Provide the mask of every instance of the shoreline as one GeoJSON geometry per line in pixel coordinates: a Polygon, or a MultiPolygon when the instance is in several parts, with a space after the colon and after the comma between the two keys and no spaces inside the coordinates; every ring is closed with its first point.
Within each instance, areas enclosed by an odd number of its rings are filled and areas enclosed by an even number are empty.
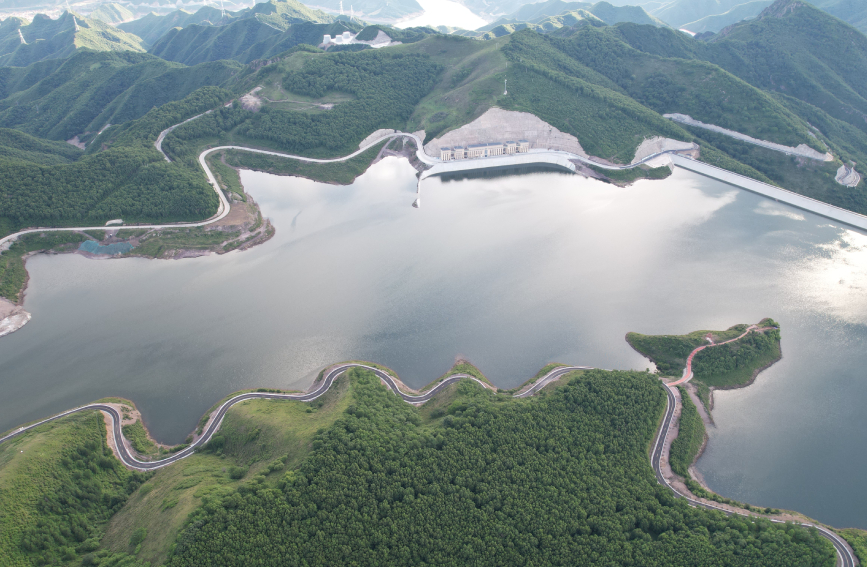
{"type": "MultiPolygon", "coordinates": [[[[251,394],[262,394],[258,397],[306,395],[316,391],[327,375],[341,368],[345,369],[353,366],[371,369],[387,375],[389,380],[402,394],[412,397],[423,397],[435,394],[443,383],[456,377],[470,379],[494,393],[513,393],[513,397],[525,397],[527,390],[536,385],[540,389],[557,382],[562,376],[543,382],[546,378],[558,372],[567,371],[564,375],[577,370],[586,370],[592,368],[559,365],[547,373],[532,377],[517,387],[506,390],[501,390],[489,382],[485,382],[466,373],[449,371],[420,389],[414,389],[405,384],[391,368],[373,362],[361,360],[350,360],[331,364],[320,370],[305,391],[258,387],[236,390],[222,397],[203,413],[198,424],[189,435],[196,441],[202,436],[197,429],[207,430],[213,420],[215,411],[228,401],[237,396],[251,394]]],[[[22,428],[27,429],[51,420],[58,419],[87,406],[97,404],[117,406],[118,412],[122,406],[129,406],[124,412],[134,417],[131,421],[124,418],[123,425],[128,425],[137,421],[141,422],[150,440],[157,446],[169,449],[185,444],[168,445],[159,441],[152,436],[139,409],[133,400],[114,396],[100,398],[87,404],[45,418],[29,421],[0,432],[0,443],[14,437],[22,428]]],[[[464,360],[460,360],[464,364],[471,364],[464,360]]],[[[390,388],[391,384],[381,380],[390,388]]],[[[459,365],[455,364],[452,369],[459,365]]]]}
{"type": "MultiPolygon", "coordinates": [[[[833,545],[838,560],[837,564],[846,567],[854,567],[857,561],[856,556],[848,542],[838,532],[847,528],[834,528],[793,511],[779,510],[780,514],[776,516],[757,511],[750,504],[745,504],[746,508],[718,502],[697,496],[688,489],[680,476],[673,473],[669,467],[667,476],[663,468],[663,458],[667,466],[668,453],[665,449],[673,439],[669,439],[673,433],[675,439],[679,430],[679,419],[675,420],[675,415],[681,405],[677,403],[679,399],[679,391],[667,382],[659,380],[666,391],[666,407],[663,413],[663,419],[653,439],[651,463],[658,482],[673,492],[677,498],[684,498],[690,506],[719,511],[727,515],[736,514],[747,517],[760,517],[776,523],[792,522],[808,528],[813,528],[833,545]]],[[[713,491],[707,491],[717,496],[713,491]]]]}
{"type": "MultiPolygon", "coordinates": [[[[470,379],[485,387],[496,389],[467,374],[453,374],[440,382],[428,393],[418,396],[403,393],[392,376],[379,368],[357,363],[340,363],[322,371],[304,394],[285,394],[276,389],[230,395],[226,401],[218,404],[218,410],[202,417],[204,433],[194,441],[190,435],[185,443],[171,448],[167,453],[160,453],[164,458],[157,461],[142,461],[122,432],[124,421],[141,424],[149,440],[153,439],[133,403],[129,401],[129,410],[124,410],[128,400],[113,398],[79,407],[10,431],[0,439],[0,444],[47,423],[81,411],[101,411],[106,427],[106,437],[112,451],[124,466],[133,470],[151,471],[168,466],[192,454],[216,434],[228,410],[234,405],[251,399],[313,401],[328,392],[337,379],[351,368],[364,368],[371,371],[394,393],[413,405],[420,405],[430,400],[438,392],[461,380],[470,379]],[[137,419],[131,418],[135,410],[137,419]]],[[[685,498],[690,505],[719,510],[724,513],[767,518],[774,522],[790,521],[816,529],[831,542],[844,566],[854,566],[854,555],[846,540],[837,534],[835,529],[795,512],[783,511],[776,515],[759,512],[747,503],[742,507],[697,497],[669,468],[668,459],[671,443],[677,437],[679,430],[678,407],[679,391],[664,381],[659,381],[667,394],[662,420],[653,438],[650,463],[659,482],[674,492],[676,497],[685,498]]],[[[576,367],[560,367],[545,375],[545,379],[559,371],[564,375],[574,371],[576,367]]],[[[532,380],[540,383],[539,389],[558,380],[538,381],[535,376],[532,380]]],[[[708,442],[706,436],[703,448],[708,442]]]]}
{"type": "Polygon", "coordinates": [[[13,302],[5,298],[0,297],[0,337],[11,334],[25,326],[31,319],[32,315],[22,307],[23,297],[20,298],[18,303],[13,302]]]}
{"type": "MultiPolygon", "coordinates": [[[[104,230],[104,238],[98,239],[84,230],[69,229],[96,242],[109,244],[128,243],[134,247],[127,253],[109,254],[99,254],[83,251],[76,247],[68,248],[70,244],[62,244],[55,248],[27,252],[21,256],[25,276],[16,302],[0,296],[0,338],[19,330],[33,317],[24,307],[31,277],[27,265],[28,260],[37,255],[77,255],[96,261],[141,258],[151,260],[179,260],[214,255],[221,255],[234,251],[244,251],[269,241],[276,232],[269,219],[262,217],[259,207],[252,197],[245,193],[247,200],[234,202],[230,206],[228,214],[205,230],[211,233],[224,233],[226,238],[220,242],[201,248],[190,247],[184,245],[159,247],[157,254],[135,253],[142,242],[157,241],[164,236],[180,235],[183,227],[141,229],[145,234],[131,235],[124,238],[116,237],[120,230],[138,230],[136,226],[106,227],[91,230],[104,230]]],[[[40,234],[42,230],[30,230],[30,234],[40,234]]]]}
{"type": "MultiPolygon", "coordinates": [[[[709,394],[708,395],[708,407],[706,407],[696,393],[695,397],[706,411],[712,425],[714,423],[711,414],[714,407],[714,392],[718,390],[723,391],[742,389],[750,386],[756,381],[759,374],[771,367],[783,358],[782,349],[780,344],[778,356],[764,365],[755,369],[751,377],[746,383],[726,386],[712,386],[708,385],[709,394]]],[[[686,386],[691,383],[689,382],[682,384],[686,386]]],[[[690,392],[691,397],[694,392],[690,392]]],[[[693,399],[694,404],[697,400],[693,399]]],[[[692,462],[694,466],[696,461],[692,462]]]]}

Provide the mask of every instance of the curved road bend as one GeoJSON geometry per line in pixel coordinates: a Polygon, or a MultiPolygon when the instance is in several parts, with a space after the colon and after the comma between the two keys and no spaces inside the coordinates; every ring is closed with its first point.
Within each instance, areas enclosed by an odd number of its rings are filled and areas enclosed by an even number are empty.
{"type": "MultiPolygon", "coordinates": [[[[417,147],[416,155],[420,161],[428,165],[435,165],[443,162],[426,154],[423,149],[423,141],[413,134],[397,132],[376,139],[355,152],[343,157],[328,159],[320,159],[240,146],[221,146],[204,150],[199,156],[199,163],[203,168],[207,178],[217,194],[220,202],[217,213],[212,217],[203,221],[191,223],[134,225],[119,225],[107,228],[130,229],[161,229],[202,227],[216,222],[226,217],[230,211],[230,205],[219,186],[213,173],[208,167],[205,158],[212,152],[228,149],[271,155],[311,163],[331,163],[342,162],[353,158],[374,146],[386,140],[402,137],[412,138],[416,143],[417,147]]],[[[558,150],[535,152],[540,155],[551,154],[576,160],[605,169],[614,170],[632,169],[671,151],[662,152],[649,156],[634,164],[615,166],[598,163],[578,155],[558,150]]],[[[38,228],[23,230],[9,235],[0,239],[0,246],[16,239],[22,235],[34,233],[62,231],[105,230],[107,226],[97,226],[38,228]]],[[[177,124],[161,132],[154,144],[167,161],[171,161],[160,146],[166,135],[179,126],[211,112],[208,111],[177,124]]]]}
{"type": "Polygon", "coordinates": [[[562,366],[554,369],[541,378],[523,393],[516,394],[512,397],[519,398],[525,398],[533,395],[550,383],[555,381],[567,374],[577,370],[590,370],[594,367],[578,366],[562,366]]]}
{"type": "MultiPolygon", "coordinates": [[[[733,512],[720,506],[697,500],[686,494],[680,492],[668,482],[661,470],[661,461],[677,402],[672,390],[672,385],[662,383],[666,390],[667,398],[666,412],[660,429],[657,434],[651,458],[651,463],[658,482],[672,491],[678,497],[685,499],[691,506],[720,511],[728,515],[735,513],[746,516],[752,516],[746,512],[733,512]]],[[[800,525],[817,529],[820,534],[831,542],[834,547],[838,557],[837,563],[838,567],[855,567],[856,561],[852,550],[843,538],[832,531],[823,526],[810,523],[801,523],[800,525]]],[[[780,520],[770,519],[776,523],[785,523],[780,520]]]]}
{"type": "MultiPolygon", "coordinates": [[[[483,383],[474,377],[464,374],[451,375],[426,392],[418,395],[407,394],[401,391],[392,377],[383,370],[362,364],[349,363],[336,366],[327,373],[318,388],[306,394],[286,394],[255,392],[240,394],[229,399],[217,409],[202,436],[188,447],[160,461],[149,462],[137,460],[125,445],[121,425],[121,417],[113,406],[98,403],[81,406],[18,429],[0,438],[0,443],[16,437],[34,428],[77,412],[99,410],[110,415],[116,453],[125,466],[140,471],[156,470],[180,460],[194,453],[196,449],[208,442],[219,428],[226,413],[233,405],[249,399],[286,399],[300,401],[313,401],[328,391],[336,378],[350,368],[359,367],[370,370],[407,403],[417,404],[426,402],[442,389],[462,379],[469,378],[486,387],[483,383]]],[[[652,467],[659,483],[668,488],[678,497],[684,498],[690,505],[724,512],[728,515],[733,513],[718,506],[699,501],[677,491],[662,474],[660,463],[676,405],[676,399],[669,385],[663,384],[667,394],[666,412],[660,429],[657,433],[651,460],[652,467]]],[[[855,567],[855,560],[852,551],[842,538],[825,527],[804,522],[804,527],[813,527],[834,545],[838,558],[838,564],[842,567],[855,567]]],[[[534,394],[552,382],[573,371],[592,369],[584,366],[557,367],[547,374],[525,392],[513,397],[524,398],[534,394]]]]}
{"type": "MultiPolygon", "coordinates": [[[[109,405],[97,403],[89,404],[75,408],[13,431],[0,439],[0,443],[18,436],[34,428],[77,412],[97,410],[106,412],[111,418],[116,451],[123,464],[132,469],[143,471],[159,469],[193,454],[195,450],[209,441],[219,428],[225,415],[233,405],[251,399],[284,399],[308,402],[316,399],[328,391],[337,377],[348,369],[355,367],[364,368],[371,371],[386,384],[388,388],[408,403],[418,404],[426,402],[444,388],[463,379],[470,379],[485,387],[489,387],[476,378],[466,374],[453,374],[435,385],[429,391],[416,395],[402,392],[391,375],[377,368],[357,363],[349,363],[336,366],[329,371],[315,390],[305,394],[285,394],[261,392],[250,392],[234,396],[222,404],[213,414],[208,426],[199,439],[184,449],[159,461],[141,461],[134,456],[124,442],[121,426],[121,418],[116,409],[109,405]]],[[[554,370],[541,379],[529,392],[515,397],[524,397],[539,390],[546,384],[575,369],[584,369],[588,367],[562,367],[554,370]]]]}
{"type": "MultiPolygon", "coordinates": [[[[343,157],[328,159],[316,159],[238,146],[222,146],[205,150],[199,156],[199,162],[205,172],[207,179],[214,189],[220,201],[217,213],[212,217],[203,221],[191,223],[133,225],[99,226],[44,228],[27,229],[9,235],[0,239],[0,246],[8,242],[13,241],[22,235],[34,233],[68,231],[119,229],[161,229],[202,227],[216,222],[226,217],[230,211],[230,205],[218,184],[214,175],[208,167],[205,159],[210,153],[225,149],[233,149],[294,159],[301,161],[316,163],[331,163],[345,161],[358,155],[373,146],[385,140],[400,137],[409,137],[420,143],[419,139],[412,134],[396,133],[381,137],[353,153],[343,157]]],[[[160,134],[162,136],[181,124],[179,124],[160,134]]],[[[430,164],[432,158],[428,158],[426,163],[430,164]]],[[[423,152],[418,150],[419,158],[423,152]]]]}

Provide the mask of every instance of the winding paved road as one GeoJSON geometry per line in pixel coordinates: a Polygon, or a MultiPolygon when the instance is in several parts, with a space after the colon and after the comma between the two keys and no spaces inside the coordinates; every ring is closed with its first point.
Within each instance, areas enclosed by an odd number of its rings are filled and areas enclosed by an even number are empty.
{"type": "MultiPolygon", "coordinates": [[[[420,394],[408,394],[401,391],[393,377],[381,369],[358,363],[348,363],[335,366],[329,370],[317,388],[311,392],[303,394],[285,394],[261,392],[250,392],[231,397],[214,412],[204,433],[191,445],[164,459],[150,462],[137,460],[127,447],[121,427],[121,417],[113,406],[96,403],[78,407],[13,431],[0,439],[0,444],[44,424],[78,412],[98,410],[105,412],[111,419],[115,451],[126,467],[141,471],[150,471],[162,468],[189,456],[210,440],[219,429],[228,410],[237,403],[252,399],[284,399],[300,401],[313,401],[327,392],[338,376],[353,367],[364,368],[372,372],[385,383],[390,390],[410,404],[421,404],[429,400],[445,387],[464,379],[470,379],[485,387],[490,387],[473,376],[461,373],[450,375],[435,385],[429,390],[420,394]]],[[[719,506],[699,501],[679,492],[663,475],[660,463],[677,403],[671,385],[663,384],[667,393],[666,410],[660,429],[657,433],[651,457],[651,463],[658,482],[669,489],[678,497],[684,498],[690,505],[724,512],[728,515],[734,513],[719,506]]],[[[823,526],[803,522],[802,526],[816,528],[820,534],[833,544],[838,556],[838,565],[842,567],[855,567],[855,558],[847,543],[840,536],[823,526]]],[[[575,370],[589,370],[593,367],[579,366],[563,366],[554,369],[540,379],[524,392],[513,395],[517,398],[525,398],[533,395],[554,381],[575,370]]],[[[781,520],[772,520],[780,524],[781,520]]]]}
{"type": "MultiPolygon", "coordinates": [[[[129,468],[141,471],[155,470],[169,465],[194,453],[196,449],[208,442],[219,428],[226,413],[235,404],[252,399],[284,399],[308,402],[316,399],[328,391],[337,377],[352,367],[364,368],[371,371],[385,383],[388,388],[407,402],[413,404],[421,404],[428,401],[445,387],[464,379],[470,379],[487,388],[489,386],[473,376],[461,373],[450,375],[435,385],[429,390],[420,394],[408,394],[401,391],[393,377],[383,370],[367,365],[355,363],[347,363],[338,365],[330,369],[316,389],[311,392],[303,394],[285,394],[261,392],[252,392],[240,394],[227,400],[213,413],[206,429],[194,443],[172,455],[157,461],[141,461],[132,454],[125,443],[121,427],[122,418],[113,406],[99,403],[89,404],[69,410],[32,424],[16,429],[0,439],[0,443],[18,436],[34,428],[77,412],[99,410],[107,413],[111,417],[116,452],[122,462],[129,468]]],[[[588,367],[557,367],[543,377],[526,392],[514,396],[521,398],[531,395],[549,383],[574,370],[588,369],[588,367]]]]}
{"type": "MultiPolygon", "coordinates": [[[[720,506],[693,499],[690,495],[679,492],[665,477],[661,468],[661,461],[673,418],[677,405],[677,399],[673,392],[673,388],[680,384],[687,382],[693,377],[691,367],[694,356],[699,352],[704,349],[737,341],[753,331],[763,331],[773,329],[777,327],[760,327],[751,324],[744,333],[737,337],[723,342],[702,345],[693,350],[688,357],[686,367],[682,378],[674,382],[663,384],[666,390],[667,398],[666,412],[660,429],[657,434],[651,458],[652,467],[659,483],[667,487],[677,496],[683,498],[692,506],[721,511],[729,515],[735,513],[720,506]]],[[[810,523],[801,523],[802,526],[816,528],[820,534],[831,542],[835,549],[838,557],[837,565],[841,567],[855,567],[856,560],[852,551],[847,542],[840,536],[823,526],[810,523]]],[[[736,512],[741,515],[750,516],[748,512],[736,512]]],[[[776,523],[785,523],[780,520],[770,519],[776,523]]]]}
{"type": "MultiPolygon", "coordinates": [[[[685,499],[691,506],[720,511],[728,515],[735,513],[746,516],[754,515],[746,512],[733,512],[720,506],[697,500],[686,494],[679,492],[665,477],[661,469],[661,460],[676,406],[677,402],[672,390],[672,386],[662,383],[666,389],[667,399],[666,411],[661,428],[657,434],[651,458],[651,463],[656,477],[659,483],[668,488],[678,497],[685,499]]],[[[854,554],[846,541],[834,532],[823,526],[810,523],[800,523],[805,527],[817,529],[820,534],[831,542],[837,554],[837,567],[855,567],[856,561],[854,554]]],[[[781,520],[771,519],[774,523],[786,523],[781,520]]]]}
{"type": "MultiPolygon", "coordinates": [[[[360,364],[350,363],[336,366],[330,370],[318,388],[312,392],[304,394],[286,394],[255,392],[240,394],[229,399],[219,407],[202,436],[189,446],[162,460],[149,462],[136,459],[126,446],[121,427],[122,418],[113,406],[97,403],[81,406],[13,431],[0,439],[0,443],[16,437],[38,426],[81,411],[103,410],[110,417],[116,453],[125,466],[140,471],[148,471],[165,467],[194,453],[196,449],[207,443],[219,428],[226,413],[233,405],[249,399],[287,399],[301,401],[312,401],[324,394],[340,374],[353,367],[362,367],[374,372],[390,389],[408,403],[420,404],[429,400],[444,387],[463,379],[471,379],[486,387],[479,379],[466,374],[454,374],[438,383],[428,391],[418,395],[403,393],[389,374],[377,368],[360,364]]],[[[204,221],[192,223],[137,225],[124,225],[110,228],[128,228],[149,229],[201,227],[217,222],[229,214],[230,206],[206,162],[206,157],[213,152],[228,149],[271,155],[312,163],[334,163],[349,160],[385,140],[401,137],[413,138],[417,146],[416,155],[421,162],[431,166],[444,163],[424,153],[422,140],[413,134],[397,132],[379,138],[347,156],[330,159],[319,159],[239,146],[221,146],[205,150],[199,156],[199,161],[221,202],[216,215],[204,221]]],[[[731,513],[723,508],[695,500],[677,491],[665,478],[660,469],[660,462],[676,404],[671,388],[692,378],[691,363],[696,352],[713,345],[701,345],[689,355],[683,379],[665,386],[668,395],[666,413],[651,456],[652,465],[658,481],[694,506],[731,513]]],[[[533,155],[564,157],[608,170],[632,169],[665,154],[677,153],[673,151],[659,152],[633,164],[619,166],[598,163],[578,155],[560,151],[536,151],[533,155]]],[[[855,567],[853,552],[841,537],[822,526],[804,523],[803,526],[815,528],[834,545],[838,555],[838,566],[855,567]]],[[[520,398],[529,397],[569,372],[592,368],[580,366],[556,367],[526,391],[514,396],[520,398]]],[[[83,227],[44,228],[29,229],[17,232],[0,239],[0,247],[24,234],[41,232],[95,230],[105,230],[107,226],[87,226],[83,227]]],[[[167,161],[171,161],[162,149],[162,141],[173,129],[213,111],[208,111],[173,126],[161,132],[154,144],[167,161]]],[[[754,325],[742,335],[723,344],[737,340],[753,330],[754,325]]],[[[480,160],[466,160],[473,163],[480,160]]]]}
{"type": "MultiPolygon", "coordinates": [[[[23,230],[0,238],[0,249],[8,242],[14,241],[21,235],[46,232],[118,229],[161,229],[202,227],[216,222],[226,217],[230,211],[230,205],[218,184],[215,176],[207,165],[206,159],[211,153],[223,150],[236,150],[275,156],[311,163],[335,163],[349,160],[383,141],[403,137],[413,139],[417,145],[416,156],[421,162],[431,166],[448,163],[429,156],[423,151],[423,141],[411,133],[395,132],[376,139],[353,153],[342,157],[327,159],[321,159],[241,146],[221,146],[207,149],[200,153],[198,160],[220,201],[217,213],[204,221],[188,223],[132,225],[65,227],[42,227],[23,230]]],[[[630,169],[641,165],[669,152],[662,152],[649,156],[634,164],[619,166],[601,164],[580,156],[565,151],[536,151],[529,155],[538,156],[540,161],[545,161],[545,157],[573,159],[605,169],[615,170],[630,169]]],[[[162,149],[162,142],[170,132],[182,125],[212,112],[212,110],[195,116],[168,128],[160,133],[154,145],[167,161],[171,161],[162,149]]],[[[482,158],[462,161],[472,165],[486,160],[500,158],[482,158]]],[[[529,154],[515,154],[519,157],[529,154]]]]}

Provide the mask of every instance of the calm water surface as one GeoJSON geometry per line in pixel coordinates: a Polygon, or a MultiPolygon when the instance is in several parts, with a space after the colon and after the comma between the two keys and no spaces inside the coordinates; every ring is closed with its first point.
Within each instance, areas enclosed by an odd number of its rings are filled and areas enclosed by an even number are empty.
{"type": "Polygon", "coordinates": [[[649,364],[624,342],[625,332],[675,333],[722,328],[771,316],[782,323],[784,358],[747,389],[718,393],[709,447],[698,465],[711,487],[724,495],[760,505],[798,510],[834,525],[867,527],[867,488],[861,479],[866,468],[867,400],[867,237],[823,219],[681,170],[663,182],[641,182],[624,189],[569,175],[550,173],[444,182],[436,178],[424,181],[420,209],[411,208],[417,186],[413,171],[406,162],[389,157],[346,188],[246,171],[242,180],[278,229],[272,241],[246,252],[181,261],[89,260],[77,255],[39,256],[27,262],[31,278],[25,306],[34,316],[25,328],[0,340],[0,430],[107,395],[135,399],[155,437],[166,442],[181,442],[207,408],[226,393],[249,387],[305,388],[324,365],[347,359],[368,359],[393,367],[408,384],[419,387],[445,372],[459,355],[470,359],[500,387],[515,387],[551,361],[611,368],[646,368],[649,364]]]}

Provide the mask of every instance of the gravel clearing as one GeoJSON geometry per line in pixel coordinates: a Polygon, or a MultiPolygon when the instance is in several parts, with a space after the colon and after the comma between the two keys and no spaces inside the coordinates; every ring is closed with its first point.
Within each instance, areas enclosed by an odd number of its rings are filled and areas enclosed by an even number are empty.
{"type": "Polygon", "coordinates": [[[801,144],[796,147],[791,147],[763,140],[757,139],[741,133],[714,125],[704,123],[694,119],[687,115],[675,113],[673,114],[664,114],[663,117],[679,123],[712,131],[726,135],[742,141],[784,153],[821,161],[833,161],[833,156],[829,153],[823,154],[805,144],[801,144]]]}

